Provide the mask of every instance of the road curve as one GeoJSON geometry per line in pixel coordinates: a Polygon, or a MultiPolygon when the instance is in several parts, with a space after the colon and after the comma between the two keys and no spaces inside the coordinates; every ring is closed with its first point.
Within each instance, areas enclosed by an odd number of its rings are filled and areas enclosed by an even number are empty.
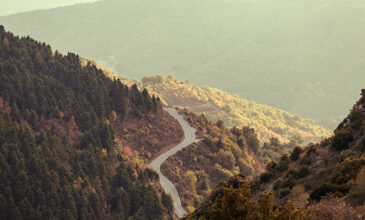
{"type": "Polygon", "coordinates": [[[188,122],[184,118],[178,114],[176,110],[164,107],[165,112],[166,111],[173,117],[177,120],[183,129],[185,138],[182,142],[171,149],[163,153],[150,163],[150,166],[159,174],[160,183],[167,194],[171,195],[173,202],[174,209],[177,216],[180,218],[184,217],[187,213],[183,207],[181,203],[180,197],[176,189],[172,183],[161,173],[160,168],[161,164],[168,158],[176,153],[185,147],[191,144],[195,141],[195,134],[196,130],[190,126],[188,122]]]}

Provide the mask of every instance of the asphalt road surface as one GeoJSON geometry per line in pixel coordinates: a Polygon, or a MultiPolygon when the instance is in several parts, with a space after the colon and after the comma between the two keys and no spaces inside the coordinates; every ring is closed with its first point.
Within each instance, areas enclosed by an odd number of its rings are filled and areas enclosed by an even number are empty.
{"type": "Polygon", "coordinates": [[[158,157],[149,164],[159,175],[160,183],[167,194],[171,195],[173,202],[174,210],[177,216],[180,218],[184,217],[187,213],[183,207],[181,203],[180,197],[176,189],[172,183],[161,173],[160,168],[161,164],[168,158],[176,153],[185,147],[191,145],[195,140],[195,134],[196,130],[190,126],[188,122],[184,118],[178,114],[176,110],[164,107],[165,112],[166,111],[173,117],[177,120],[183,129],[185,138],[182,142],[171,149],[165,152],[158,157]]]}

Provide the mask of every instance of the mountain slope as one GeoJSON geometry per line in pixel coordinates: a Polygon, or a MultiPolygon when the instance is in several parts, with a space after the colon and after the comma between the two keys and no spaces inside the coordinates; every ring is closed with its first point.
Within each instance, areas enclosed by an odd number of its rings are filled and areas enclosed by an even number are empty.
{"type": "Polygon", "coordinates": [[[279,109],[238,98],[218,89],[190,84],[188,80],[180,81],[172,76],[165,77],[162,73],[154,76],[146,76],[142,78],[142,83],[135,79],[129,79],[123,76],[117,75],[94,60],[89,58],[80,57],[82,64],[85,65],[89,62],[96,66],[103,71],[105,75],[112,79],[119,79],[124,83],[131,86],[135,84],[140,88],[146,89],[151,93],[161,98],[168,105],[182,108],[186,108],[190,111],[199,114],[204,114],[209,120],[214,121],[223,120],[227,127],[239,126],[249,126],[255,129],[261,142],[269,142],[272,137],[279,139],[280,142],[286,143],[300,136],[304,144],[321,140],[322,138],[330,136],[332,132],[317,124],[313,120],[305,119],[298,115],[294,115],[279,109]]]}
{"type": "Polygon", "coordinates": [[[165,77],[162,75],[155,75],[157,76],[145,77],[142,80],[142,87],[159,96],[170,105],[180,107],[186,107],[191,111],[199,114],[204,113],[211,121],[223,120],[228,127],[239,126],[249,126],[255,129],[259,136],[259,140],[268,141],[274,136],[283,142],[288,142],[294,135],[300,135],[303,139],[305,143],[316,142],[323,138],[330,135],[330,131],[320,126],[315,124],[313,120],[304,119],[298,115],[293,115],[289,113],[270,106],[258,104],[252,101],[248,101],[228,94],[218,89],[207,87],[201,87],[193,85],[186,81],[182,82],[171,76],[165,77]]]}
{"type": "Polygon", "coordinates": [[[300,204],[305,204],[307,199],[314,201],[318,201],[329,194],[334,194],[344,198],[348,201],[355,205],[364,205],[365,200],[363,187],[364,181],[363,177],[365,170],[365,90],[362,90],[361,98],[354,106],[349,114],[337,128],[334,135],[330,138],[323,140],[320,144],[309,146],[303,150],[299,148],[294,149],[290,155],[283,155],[279,163],[273,162],[268,164],[266,172],[262,174],[258,180],[256,180],[254,188],[260,192],[272,188],[275,192],[275,196],[279,202],[283,203],[289,199],[300,204]]]}
{"type": "Polygon", "coordinates": [[[202,203],[206,199],[213,188],[220,182],[226,180],[233,175],[240,172],[251,177],[263,171],[263,161],[260,155],[260,143],[254,130],[248,127],[239,128],[235,127],[231,129],[225,127],[222,121],[215,123],[209,122],[204,115],[198,115],[185,110],[180,110],[180,114],[197,130],[196,142],[173,155],[164,162],[161,167],[161,171],[176,187],[181,197],[182,203],[190,213],[202,203]]]}
{"type": "Polygon", "coordinates": [[[365,36],[364,4],[357,0],[313,0],[295,1],[281,0],[275,1],[267,0],[251,1],[247,0],[225,1],[220,0],[180,1],[158,0],[153,2],[145,0],[104,0],[91,4],[79,5],[19,14],[0,18],[0,22],[18,34],[29,35],[50,43],[64,52],[75,51],[86,56],[102,61],[115,72],[130,78],[160,73],[174,74],[178,79],[188,78],[195,84],[218,88],[246,99],[269,105],[311,118],[333,129],[342,116],[356,99],[357,91],[362,88],[365,77],[362,71],[364,67],[364,45],[362,40],[365,36]]]}
{"type": "Polygon", "coordinates": [[[301,219],[311,220],[330,219],[365,219],[365,213],[365,104],[365,89],[362,89],[360,100],[356,103],[349,114],[337,128],[334,135],[330,138],[323,140],[320,144],[309,146],[304,149],[296,147],[290,155],[284,154],[279,163],[273,162],[268,164],[265,172],[250,182],[241,175],[237,175],[225,182],[219,184],[206,201],[193,213],[185,219],[301,219]]]}
{"type": "Polygon", "coordinates": [[[137,152],[146,153],[151,157],[168,144],[169,137],[153,146],[148,138],[158,135],[172,134],[173,142],[181,138],[181,130],[174,130],[177,121],[162,112],[160,102],[155,97],[151,97],[146,90],[142,92],[135,86],[130,88],[118,81],[107,78],[102,71],[90,64],[82,66],[78,56],[74,54],[61,55],[57,52],[53,53],[50,46],[36,41],[30,38],[19,38],[6,31],[0,25],[0,180],[0,219],[126,219],[130,218],[143,219],[157,219],[172,216],[172,205],[170,197],[163,193],[159,187],[157,174],[147,168],[142,159],[149,157],[142,154],[139,160],[137,152]],[[152,129],[154,125],[169,129],[162,134],[152,130],[146,136],[147,128],[152,129]],[[126,143],[136,144],[133,138],[138,139],[138,147],[126,143]],[[142,127],[134,128],[138,123],[145,122],[142,127]],[[143,145],[149,146],[143,150],[143,145]]]}

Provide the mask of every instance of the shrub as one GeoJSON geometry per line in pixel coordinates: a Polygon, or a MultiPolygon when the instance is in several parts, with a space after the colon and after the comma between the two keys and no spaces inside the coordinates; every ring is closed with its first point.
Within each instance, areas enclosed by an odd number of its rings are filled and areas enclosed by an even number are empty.
{"type": "Polygon", "coordinates": [[[295,183],[295,181],[292,175],[288,176],[285,178],[284,179],[281,186],[284,188],[290,188],[290,189],[294,187],[295,183]]]}
{"type": "Polygon", "coordinates": [[[309,171],[310,173],[308,166],[301,166],[299,170],[294,174],[295,179],[298,179],[303,178],[309,175],[309,171]]]}
{"type": "Polygon", "coordinates": [[[266,166],[267,173],[268,172],[274,173],[275,172],[278,165],[278,163],[274,161],[269,162],[266,166]]]}
{"type": "Polygon", "coordinates": [[[290,158],[292,161],[296,161],[300,158],[299,157],[303,150],[299,147],[295,147],[292,152],[290,156],[290,158]]]}
{"type": "Polygon", "coordinates": [[[273,188],[275,190],[279,189],[281,186],[282,182],[280,179],[278,180],[274,183],[273,188]]]}
{"type": "Polygon", "coordinates": [[[365,156],[360,157],[358,156],[350,156],[345,159],[345,160],[338,164],[331,174],[330,179],[333,184],[338,184],[338,185],[346,183],[352,179],[355,180],[362,166],[365,165],[365,156]]]}
{"type": "Polygon", "coordinates": [[[216,155],[217,162],[223,166],[223,167],[232,170],[236,162],[236,160],[232,153],[233,152],[222,150],[224,149],[220,149],[216,155]]]}
{"type": "Polygon", "coordinates": [[[216,163],[214,166],[215,170],[220,178],[220,179],[224,180],[228,180],[229,178],[233,176],[233,174],[228,170],[224,170],[226,169],[222,168],[222,166],[216,163]]]}
{"type": "Polygon", "coordinates": [[[354,204],[359,206],[365,204],[365,167],[363,167],[360,171],[357,177],[356,181],[356,185],[353,187],[352,188],[347,197],[349,201],[350,201],[354,204]]]}
{"type": "Polygon", "coordinates": [[[298,185],[294,186],[292,190],[291,190],[288,198],[293,204],[294,205],[298,207],[303,207],[308,201],[309,195],[306,191],[304,186],[302,185],[298,185]]]}
{"type": "Polygon", "coordinates": [[[273,176],[272,173],[268,172],[264,172],[266,173],[262,173],[260,176],[260,180],[262,183],[266,183],[270,181],[270,180],[273,176]]]}
{"type": "Polygon", "coordinates": [[[312,153],[315,153],[316,151],[315,145],[311,146],[310,146],[307,151],[306,154],[306,156],[310,157],[312,153]]]}
{"type": "Polygon", "coordinates": [[[359,143],[356,148],[356,150],[363,152],[365,151],[365,137],[363,137],[359,142],[359,143]]]}
{"type": "Polygon", "coordinates": [[[342,151],[343,150],[348,149],[349,145],[348,147],[349,143],[353,140],[353,137],[354,133],[352,129],[348,127],[344,128],[340,128],[342,129],[336,131],[332,141],[332,147],[338,151],[342,151]]]}
{"type": "Polygon", "coordinates": [[[320,201],[323,196],[330,194],[338,194],[342,195],[348,192],[350,188],[348,185],[336,185],[328,183],[324,183],[320,185],[320,186],[313,190],[311,194],[310,195],[310,200],[315,201],[320,201]]]}
{"type": "Polygon", "coordinates": [[[279,197],[280,199],[286,197],[290,192],[291,191],[287,189],[283,189],[285,190],[280,191],[279,197]]]}
{"type": "Polygon", "coordinates": [[[305,214],[300,218],[306,220],[312,220],[333,219],[362,219],[365,215],[365,207],[356,209],[349,204],[345,202],[345,200],[340,198],[330,197],[329,198],[323,199],[318,203],[313,203],[309,205],[306,209],[303,214],[305,214]]]}
{"type": "Polygon", "coordinates": [[[363,123],[365,119],[364,114],[362,110],[363,109],[353,109],[349,117],[349,118],[351,122],[351,127],[355,130],[359,130],[363,124],[363,123]]]}
{"type": "Polygon", "coordinates": [[[299,164],[302,165],[310,165],[311,164],[311,160],[310,156],[306,155],[301,159],[303,160],[300,160],[299,164]]]}
{"type": "Polygon", "coordinates": [[[289,166],[289,159],[287,154],[284,154],[281,158],[279,164],[276,169],[277,171],[282,172],[287,170],[289,166]]]}
{"type": "Polygon", "coordinates": [[[362,126],[360,128],[360,135],[364,135],[365,133],[365,120],[362,124],[362,126]]]}

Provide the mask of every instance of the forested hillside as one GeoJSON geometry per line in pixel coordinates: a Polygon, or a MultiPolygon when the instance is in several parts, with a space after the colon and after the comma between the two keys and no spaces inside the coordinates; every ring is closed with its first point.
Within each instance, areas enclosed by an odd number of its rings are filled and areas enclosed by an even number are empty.
{"type": "Polygon", "coordinates": [[[159,73],[173,74],[180,80],[187,78],[195,84],[218,88],[246,99],[273,106],[289,112],[313,119],[319,123],[333,129],[356,100],[357,94],[365,80],[364,69],[365,8],[363,2],[358,0],[304,0],[300,1],[280,0],[237,0],[233,1],[215,0],[179,0],[175,1],[163,0],[104,0],[91,4],[85,4],[19,14],[0,18],[0,22],[19,35],[30,35],[51,44],[65,53],[75,51],[85,56],[94,58],[104,63],[116,73],[132,78],[136,78],[159,73]]]}
{"type": "MultiPolygon", "coordinates": [[[[146,167],[145,162],[136,160],[135,146],[125,146],[124,143],[133,143],[133,138],[140,133],[129,124],[139,121],[147,120],[145,126],[153,127],[153,117],[162,122],[166,120],[158,99],[150,96],[146,90],[142,92],[135,86],[130,88],[119,81],[107,78],[102,71],[90,64],[82,66],[78,55],[73,54],[61,55],[57,51],[53,53],[50,46],[27,37],[19,38],[6,31],[0,25],[0,189],[0,219],[162,219],[172,215],[172,203],[170,197],[163,193],[158,184],[158,175],[146,167]]],[[[155,151],[145,148],[142,152],[150,150],[148,154],[153,155],[155,151]]],[[[175,138],[181,138],[181,131],[175,138]]],[[[162,146],[156,145],[157,150],[162,146]]],[[[140,143],[144,139],[139,138],[140,143]]]]}
{"type": "Polygon", "coordinates": [[[305,204],[307,199],[317,201],[329,194],[336,194],[347,199],[351,203],[357,205],[364,205],[365,199],[364,183],[365,161],[365,90],[362,90],[361,99],[355,104],[350,113],[339,125],[336,129],[332,137],[324,140],[320,144],[311,145],[304,149],[299,148],[295,148],[290,155],[283,154],[278,163],[274,162],[268,164],[265,173],[261,174],[260,178],[256,180],[254,188],[259,191],[265,190],[271,188],[275,191],[275,195],[278,201],[284,202],[288,200],[294,201],[300,204],[305,204]]]}
{"type": "Polygon", "coordinates": [[[337,127],[333,136],[324,140],[319,144],[309,146],[304,149],[296,146],[290,155],[284,153],[279,162],[273,161],[266,166],[266,172],[262,174],[251,182],[242,175],[235,176],[225,183],[221,183],[199,209],[198,209],[186,219],[305,219],[317,220],[328,219],[365,219],[365,213],[365,93],[365,88],[361,94],[361,99],[355,104],[350,113],[337,127]]]}
{"type": "Polygon", "coordinates": [[[198,86],[191,84],[188,80],[180,81],[171,75],[167,77],[162,74],[151,76],[146,76],[142,78],[142,82],[136,79],[130,79],[124,76],[119,76],[96,61],[89,58],[81,57],[81,62],[83,66],[89,62],[96,66],[103,71],[105,75],[112,79],[120,79],[121,82],[131,86],[135,84],[141,89],[146,89],[151,93],[161,98],[168,105],[187,109],[192,112],[199,114],[204,114],[208,120],[214,121],[223,120],[227,127],[240,126],[248,126],[254,128],[258,135],[260,142],[268,142],[272,138],[276,138],[283,143],[287,143],[298,138],[302,140],[304,145],[311,142],[316,142],[331,135],[331,131],[317,124],[312,119],[305,119],[298,115],[294,115],[282,110],[269,106],[255,103],[254,101],[249,101],[229,94],[219,89],[202,86],[198,86]]]}
{"type": "Polygon", "coordinates": [[[282,143],[276,138],[272,138],[267,142],[260,142],[254,129],[247,126],[227,128],[222,120],[215,122],[208,121],[204,115],[199,115],[180,108],[180,113],[191,125],[197,129],[197,141],[191,145],[183,149],[168,159],[162,164],[161,169],[164,175],[168,177],[174,184],[179,192],[183,204],[190,213],[199,207],[217,185],[220,182],[226,180],[235,175],[240,173],[251,179],[263,172],[266,164],[272,161],[278,161],[282,155],[301,145],[300,141],[294,139],[288,143],[282,143]]]}
{"type": "Polygon", "coordinates": [[[258,158],[260,146],[260,143],[254,130],[248,127],[227,129],[221,120],[216,123],[208,122],[204,115],[198,115],[185,111],[179,111],[191,125],[197,129],[197,142],[183,149],[169,158],[162,164],[161,169],[162,173],[171,180],[176,187],[180,195],[183,204],[189,212],[194,211],[207,197],[213,188],[220,182],[226,180],[237,173],[244,173],[245,175],[252,176],[263,171],[261,162],[258,158]]]}
{"type": "Polygon", "coordinates": [[[268,141],[273,137],[277,138],[282,142],[289,142],[295,136],[299,136],[303,139],[304,143],[316,142],[325,137],[330,136],[331,132],[321,126],[316,124],[313,120],[305,119],[298,115],[294,115],[279,109],[266,105],[258,104],[253,101],[248,101],[214,88],[197,86],[191,84],[187,81],[179,81],[172,76],[157,75],[142,78],[142,87],[162,98],[168,105],[187,108],[191,111],[199,114],[204,113],[210,121],[214,121],[223,120],[228,127],[239,126],[249,126],[255,129],[261,141],[268,141]]]}

